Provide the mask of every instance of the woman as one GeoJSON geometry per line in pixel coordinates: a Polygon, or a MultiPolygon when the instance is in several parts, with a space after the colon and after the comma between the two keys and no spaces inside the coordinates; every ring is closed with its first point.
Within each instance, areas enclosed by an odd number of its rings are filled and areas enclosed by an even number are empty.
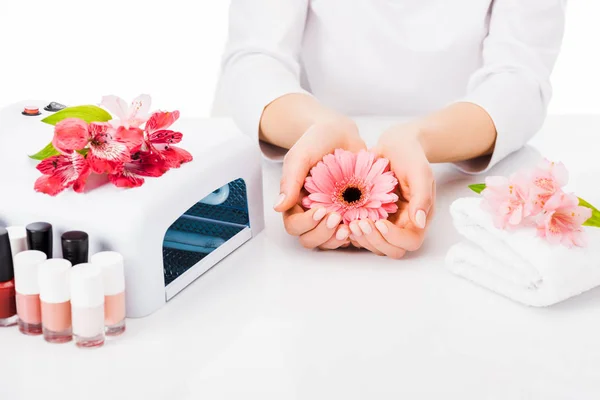
{"type": "Polygon", "coordinates": [[[229,39],[223,62],[223,72],[217,100],[227,105],[229,111],[243,131],[259,137],[264,151],[289,149],[284,161],[280,195],[274,209],[283,214],[286,230],[309,248],[335,249],[352,243],[378,254],[397,258],[420,247],[434,207],[435,186],[430,163],[452,162],[468,173],[483,172],[526,143],[542,125],[551,93],[549,78],[559,51],[564,29],[565,0],[233,0],[230,9],[229,39]],[[313,165],[337,147],[357,151],[365,146],[351,117],[362,115],[411,116],[409,122],[392,126],[382,133],[375,151],[388,159],[399,180],[403,197],[399,212],[394,221],[354,222],[348,227],[340,224],[340,215],[303,210],[299,203],[304,179],[313,165]]]}

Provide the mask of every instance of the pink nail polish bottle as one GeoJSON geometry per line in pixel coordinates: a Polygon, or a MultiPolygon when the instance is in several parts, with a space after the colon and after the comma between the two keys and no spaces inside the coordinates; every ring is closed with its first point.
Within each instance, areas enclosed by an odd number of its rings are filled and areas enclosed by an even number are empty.
{"type": "Polygon", "coordinates": [[[71,263],[63,259],[49,259],[39,265],[38,274],[38,280],[40,292],[41,309],[42,317],[42,327],[44,339],[51,343],[64,343],[72,340],[71,308],[70,301],[70,291],[69,276],[71,268],[71,263]]]}
{"type": "Polygon", "coordinates": [[[6,228],[8,232],[9,238],[10,240],[11,250],[13,257],[20,252],[28,250],[27,235],[26,228],[22,226],[11,226],[6,228]]]}
{"type": "Polygon", "coordinates": [[[105,300],[105,314],[106,336],[116,336],[125,332],[126,328],[125,278],[124,275],[124,262],[123,257],[120,253],[109,251],[95,253],[91,258],[91,263],[100,267],[103,275],[105,300]]]}
{"type": "Polygon", "coordinates": [[[14,257],[16,304],[18,319],[18,326],[21,333],[28,335],[38,335],[42,334],[42,330],[41,307],[39,295],[38,271],[39,265],[46,260],[46,254],[40,251],[32,250],[28,250],[17,253],[14,257]]]}
{"type": "Polygon", "coordinates": [[[99,347],[103,345],[105,340],[104,311],[104,295],[102,271],[99,266],[88,263],[83,263],[73,267],[70,274],[72,322],[73,332],[75,343],[78,347],[87,348],[99,347]]]}

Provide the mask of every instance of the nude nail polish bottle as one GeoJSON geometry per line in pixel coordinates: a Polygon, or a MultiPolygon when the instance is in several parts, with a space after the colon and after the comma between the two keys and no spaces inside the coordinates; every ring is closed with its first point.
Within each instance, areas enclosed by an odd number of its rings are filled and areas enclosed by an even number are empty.
{"type": "Polygon", "coordinates": [[[13,262],[8,231],[4,228],[0,228],[0,327],[3,327],[15,325],[17,321],[16,310],[15,288],[14,283],[14,273],[13,262]]]}
{"type": "Polygon", "coordinates": [[[11,246],[11,250],[13,257],[20,252],[28,250],[27,239],[27,235],[25,227],[21,226],[11,226],[6,228],[8,232],[11,246]]]}
{"type": "Polygon", "coordinates": [[[42,334],[42,330],[41,307],[39,294],[38,271],[39,265],[46,260],[46,254],[40,251],[32,250],[27,250],[18,253],[14,257],[15,283],[17,313],[18,317],[18,324],[20,332],[27,335],[38,335],[42,334]]]}
{"type": "Polygon", "coordinates": [[[105,323],[107,336],[116,336],[122,334],[126,329],[126,314],[125,291],[124,262],[123,257],[119,252],[106,251],[94,254],[91,258],[91,263],[99,266],[102,270],[104,284],[105,304],[105,323]]]}
{"type": "Polygon", "coordinates": [[[104,296],[102,270],[99,266],[87,263],[83,263],[73,267],[70,274],[72,322],[74,340],[77,346],[85,348],[99,347],[103,345],[105,340],[104,311],[104,296]]]}
{"type": "Polygon", "coordinates": [[[70,301],[70,290],[69,277],[71,266],[69,261],[62,259],[48,259],[39,265],[38,274],[38,279],[40,294],[42,321],[42,327],[44,339],[51,343],[63,343],[72,340],[71,308],[70,301]]]}
{"type": "Polygon", "coordinates": [[[38,250],[44,252],[49,260],[53,255],[53,232],[51,224],[44,222],[35,222],[26,226],[27,239],[28,249],[33,250],[38,250]]]}

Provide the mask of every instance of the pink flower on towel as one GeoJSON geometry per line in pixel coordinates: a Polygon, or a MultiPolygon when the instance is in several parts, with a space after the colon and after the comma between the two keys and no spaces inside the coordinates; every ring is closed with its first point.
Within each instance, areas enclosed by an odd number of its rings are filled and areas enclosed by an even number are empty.
{"type": "Polygon", "coordinates": [[[483,198],[482,205],[483,209],[489,212],[493,215],[495,226],[501,229],[519,226],[529,215],[529,211],[526,205],[528,194],[525,175],[517,174],[508,178],[500,176],[492,176],[485,179],[486,187],[482,192],[483,198]]]}
{"type": "Polygon", "coordinates": [[[398,210],[397,203],[399,197],[394,192],[398,184],[396,177],[389,169],[389,160],[383,158],[375,159],[375,154],[362,149],[358,154],[338,148],[333,154],[326,155],[310,172],[310,176],[306,178],[304,187],[310,194],[302,199],[302,204],[306,209],[324,207],[329,212],[337,212],[343,217],[343,221],[347,224],[354,220],[369,219],[374,221],[387,218],[389,214],[394,213],[398,210]]]}
{"type": "Polygon", "coordinates": [[[545,238],[552,244],[562,244],[568,247],[578,246],[583,248],[586,244],[582,224],[592,216],[592,210],[586,207],[579,206],[579,199],[574,195],[560,192],[556,194],[546,201],[544,205],[545,213],[541,214],[538,223],[538,236],[545,238]]]}
{"type": "Polygon", "coordinates": [[[544,162],[534,169],[531,174],[530,199],[528,203],[528,207],[532,216],[541,212],[545,206],[545,203],[554,195],[562,191],[562,189],[568,182],[568,172],[564,164],[552,162],[544,159],[544,162]]]}

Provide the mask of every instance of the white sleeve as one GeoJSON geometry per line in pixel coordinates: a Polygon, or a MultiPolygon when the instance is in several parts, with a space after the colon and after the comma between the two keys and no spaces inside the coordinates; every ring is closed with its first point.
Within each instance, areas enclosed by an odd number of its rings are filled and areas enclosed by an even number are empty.
{"type": "Polygon", "coordinates": [[[464,172],[475,173],[486,171],[509,154],[521,148],[541,127],[545,119],[552,91],[550,81],[550,76],[560,49],[564,30],[566,0],[493,0],[488,36],[483,42],[483,66],[473,74],[468,85],[467,94],[463,101],[471,102],[480,106],[487,111],[495,124],[497,135],[494,151],[490,156],[457,164],[464,172]]]}
{"type": "MultiPolygon", "coordinates": [[[[231,116],[243,132],[258,140],[259,125],[264,108],[277,98],[290,93],[309,93],[301,87],[299,55],[305,26],[308,6],[308,0],[232,0],[229,13],[229,36],[222,62],[222,72],[217,96],[221,98],[227,109],[227,114],[231,116]]],[[[270,147],[263,144],[263,150],[269,158],[270,147]]]]}

